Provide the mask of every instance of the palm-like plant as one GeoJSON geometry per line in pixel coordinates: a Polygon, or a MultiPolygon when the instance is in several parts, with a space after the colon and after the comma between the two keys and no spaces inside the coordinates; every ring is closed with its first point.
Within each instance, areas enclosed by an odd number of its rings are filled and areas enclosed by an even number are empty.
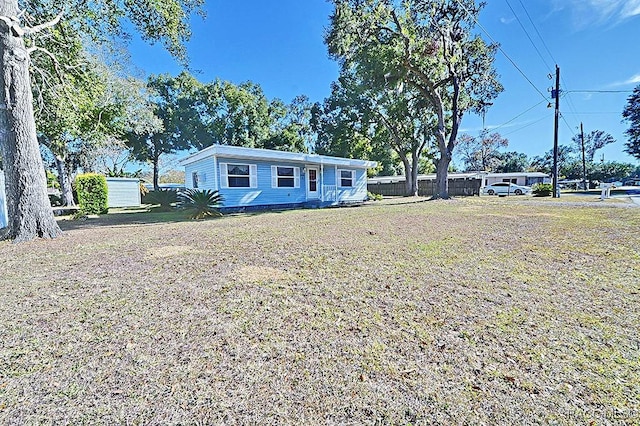
{"type": "Polygon", "coordinates": [[[151,191],[146,194],[143,198],[143,202],[152,204],[156,204],[160,205],[160,211],[170,211],[177,202],[178,204],[178,194],[176,190],[170,189],[161,189],[159,190],[151,191]]]}
{"type": "Polygon", "coordinates": [[[190,212],[190,217],[193,219],[202,219],[206,217],[217,216],[221,216],[219,209],[223,202],[223,198],[218,191],[190,189],[187,189],[181,193],[181,204],[182,208],[190,212]]]}

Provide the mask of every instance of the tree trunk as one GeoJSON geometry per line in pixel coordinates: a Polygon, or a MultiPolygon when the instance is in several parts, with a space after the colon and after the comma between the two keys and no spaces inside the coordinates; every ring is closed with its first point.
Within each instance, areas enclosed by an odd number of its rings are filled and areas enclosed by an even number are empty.
{"type": "Polygon", "coordinates": [[[0,16],[15,19],[14,23],[7,24],[4,20],[0,21],[0,59],[1,63],[0,82],[0,146],[5,166],[8,219],[8,228],[3,237],[13,238],[15,242],[27,241],[38,237],[45,238],[53,238],[60,235],[61,231],[53,215],[47,192],[46,177],[37,139],[33,110],[29,71],[29,56],[16,25],[19,13],[18,0],[0,0],[0,16]]]}
{"type": "Polygon", "coordinates": [[[436,168],[437,172],[436,183],[436,187],[437,193],[433,195],[433,199],[449,199],[448,186],[448,169],[452,158],[450,154],[448,155],[441,153],[441,157],[437,162],[436,168]]]}
{"type": "Polygon", "coordinates": [[[156,155],[153,159],[153,187],[155,191],[159,191],[159,159],[156,155]]]}
{"type": "Polygon", "coordinates": [[[76,206],[73,194],[71,178],[65,163],[65,158],[61,156],[56,155],[55,158],[62,198],[63,206],[76,206]]]}
{"type": "Polygon", "coordinates": [[[405,196],[412,196],[416,195],[413,191],[414,184],[413,183],[413,175],[410,162],[407,157],[404,153],[400,154],[399,155],[403,164],[405,173],[405,196]]]}
{"type": "Polygon", "coordinates": [[[419,159],[420,153],[416,152],[412,152],[412,171],[411,169],[412,177],[412,194],[417,197],[419,194],[418,171],[419,167],[419,159]]]}

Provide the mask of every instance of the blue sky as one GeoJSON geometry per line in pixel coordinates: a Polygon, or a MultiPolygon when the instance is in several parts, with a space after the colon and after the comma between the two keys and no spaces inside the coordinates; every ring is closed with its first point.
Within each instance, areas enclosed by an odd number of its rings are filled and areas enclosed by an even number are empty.
{"type": "MultiPolygon", "coordinates": [[[[546,106],[551,100],[548,90],[555,83],[547,76],[554,73],[556,62],[561,69],[561,113],[559,142],[567,145],[582,121],[586,133],[597,129],[612,134],[617,142],[596,153],[598,159],[637,162],[623,151],[625,123],[621,123],[621,112],[632,89],[640,83],[640,0],[489,0],[479,19],[483,29],[476,29],[486,41],[498,41],[504,53],[497,54],[496,66],[505,89],[486,114],[485,125],[509,139],[509,150],[524,152],[531,156],[542,154],[553,147],[553,109],[546,106]]],[[[330,93],[330,84],[338,75],[338,65],[329,59],[322,39],[333,6],[325,0],[277,0],[273,1],[239,0],[232,1],[208,0],[206,7],[208,16],[204,21],[197,17],[192,20],[193,36],[188,48],[192,69],[198,71],[197,77],[204,82],[219,78],[237,83],[249,80],[260,84],[270,99],[276,97],[289,101],[296,95],[305,94],[313,101],[320,101],[330,93]]],[[[178,73],[182,68],[159,46],[150,46],[134,39],[130,46],[132,62],[145,73],[178,73]]],[[[463,120],[462,131],[474,135],[482,130],[482,118],[468,114],[463,120]]]]}

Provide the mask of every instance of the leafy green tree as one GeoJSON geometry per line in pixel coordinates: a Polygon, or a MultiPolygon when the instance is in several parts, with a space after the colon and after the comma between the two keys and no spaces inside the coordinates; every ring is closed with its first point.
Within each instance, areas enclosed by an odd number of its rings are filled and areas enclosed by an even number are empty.
{"type": "Polygon", "coordinates": [[[491,133],[484,131],[477,137],[473,137],[467,134],[462,135],[458,140],[456,144],[460,152],[467,171],[494,171],[500,164],[500,156],[499,149],[508,146],[508,140],[504,138],[498,133],[491,133]]]}
{"type": "Polygon", "coordinates": [[[202,148],[217,143],[226,145],[250,147],[259,147],[262,142],[268,138],[270,129],[269,108],[269,103],[260,86],[251,82],[246,82],[238,85],[225,81],[216,80],[203,86],[200,91],[199,100],[199,119],[208,136],[199,139],[199,145],[193,145],[197,148],[202,148]]]}
{"type": "Polygon", "coordinates": [[[627,163],[611,161],[612,162],[604,162],[597,164],[593,171],[590,174],[591,179],[601,181],[605,181],[614,179],[622,181],[630,176],[634,173],[636,166],[630,163],[627,163]]]}
{"type": "Polygon", "coordinates": [[[127,28],[135,28],[146,41],[161,42],[177,58],[186,63],[184,43],[190,36],[188,21],[192,12],[200,11],[204,0],[165,0],[150,2],[111,0],[81,1],[61,0],[52,1],[48,0],[0,0],[0,56],[4,73],[0,73],[0,105],[6,106],[0,112],[0,147],[7,182],[6,186],[9,222],[3,236],[19,241],[31,240],[38,237],[53,238],[61,233],[51,210],[46,189],[46,179],[39,149],[33,109],[33,97],[30,74],[30,57],[36,50],[55,57],[60,51],[43,49],[43,41],[51,36],[51,31],[61,22],[65,22],[82,36],[99,44],[125,34],[127,28]]]}
{"type": "Polygon", "coordinates": [[[513,151],[502,153],[498,153],[497,159],[499,160],[499,164],[495,167],[495,172],[500,173],[506,173],[523,172],[527,171],[530,163],[527,155],[526,154],[513,151]]]}
{"type": "Polygon", "coordinates": [[[409,0],[405,1],[379,0],[334,0],[335,8],[325,40],[331,56],[338,60],[343,69],[354,69],[369,76],[368,80],[385,79],[388,84],[398,87],[409,86],[418,93],[425,107],[435,115],[436,124],[434,132],[439,157],[437,161],[437,193],[435,197],[448,198],[448,171],[462,118],[468,111],[479,112],[485,109],[489,100],[495,98],[502,89],[493,66],[497,46],[487,44],[478,36],[471,33],[481,7],[472,0],[409,0]]]}
{"type": "MultiPolygon", "coordinates": [[[[584,139],[585,161],[588,162],[592,162],[595,156],[595,152],[600,149],[609,144],[615,143],[615,139],[609,134],[600,130],[594,130],[585,135],[584,139]]],[[[576,134],[572,139],[575,146],[575,152],[581,152],[582,148],[582,138],[580,134],[576,134]]]]}
{"type": "MultiPolygon", "coordinates": [[[[388,150],[384,151],[380,147],[384,145],[391,149],[400,160],[404,169],[407,195],[417,195],[417,176],[421,157],[425,151],[433,142],[433,116],[415,91],[410,88],[399,90],[392,90],[381,80],[370,79],[366,73],[343,70],[339,79],[334,83],[331,97],[325,101],[324,118],[316,123],[322,123],[317,142],[340,143],[351,149],[355,146],[366,148],[366,157],[360,154],[360,158],[370,158],[375,146],[377,154],[389,154],[388,150]]],[[[322,152],[321,144],[317,150],[322,152]]],[[[334,145],[332,154],[336,154],[334,145]]]]}
{"type": "Polygon", "coordinates": [[[201,105],[198,95],[203,85],[187,72],[183,72],[176,77],[165,75],[151,76],[148,81],[149,95],[148,102],[152,103],[155,119],[160,120],[160,125],[156,126],[151,123],[132,128],[126,133],[126,144],[130,148],[133,158],[138,161],[151,163],[153,171],[153,186],[156,191],[159,187],[159,170],[160,160],[163,155],[172,153],[195,146],[200,146],[206,137],[206,130],[201,120],[201,105]]]}
{"type": "Polygon", "coordinates": [[[295,152],[308,152],[313,143],[313,135],[310,122],[312,105],[307,96],[301,95],[294,98],[290,104],[286,106],[280,99],[275,99],[270,103],[269,110],[269,118],[270,134],[268,138],[259,144],[262,148],[295,152]]]}
{"type": "Polygon", "coordinates": [[[97,150],[111,142],[115,136],[121,134],[127,115],[127,100],[121,95],[123,91],[115,84],[123,79],[117,77],[94,57],[86,53],[76,33],[70,29],[66,23],[61,23],[52,32],[52,37],[46,42],[47,46],[55,47],[59,45],[66,48],[59,56],[64,55],[66,67],[61,67],[47,55],[34,55],[34,61],[41,71],[32,75],[32,86],[37,96],[37,106],[35,113],[39,141],[50,151],[57,172],[64,206],[75,205],[72,189],[72,177],[80,166],[87,172],[93,169],[93,155],[97,150]]]}
{"type": "MultiPolygon", "coordinates": [[[[544,173],[551,174],[553,167],[553,150],[549,150],[543,155],[534,157],[531,162],[531,169],[535,171],[539,171],[544,173]]],[[[559,171],[567,164],[576,159],[573,156],[573,147],[566,145],[560,145],[558,148],[558,169],[559,171]]]]}
{"type": "Polygon", "coordinates": [[[629,138],[625,145],[625,151],[636,158],[640,159],[640,84],[634,88],[632,95],[630,95],[628,99],[622,115],[624,120],[629,123],[629,128],[624,132],[629,138]]]}

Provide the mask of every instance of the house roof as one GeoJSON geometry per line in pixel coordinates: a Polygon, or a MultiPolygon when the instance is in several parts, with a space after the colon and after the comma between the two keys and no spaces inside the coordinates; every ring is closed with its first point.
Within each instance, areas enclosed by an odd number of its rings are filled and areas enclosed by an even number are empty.
{"type": "Polygon", "coordinates": [[[514,177],[549,177],[549,175],[545,173],[539,172],[510,172],[508,173],[486,173],[485,176],[488,177],[505,177],[509,176],[514,177]]]}
{"type": "Polygon", "coordinates": [[[202,150],[192,154],[181,160],[180,164],[184,166],[212,156],[252,160],[265,160],[282,161],[307,164],[330,165],[359,168],[372,168],[377,166],[377,162],[364,160],[319,155],[315,154],[299,153],[253,148],[240,147],[224,145],[213,145],[202,150]]]}

